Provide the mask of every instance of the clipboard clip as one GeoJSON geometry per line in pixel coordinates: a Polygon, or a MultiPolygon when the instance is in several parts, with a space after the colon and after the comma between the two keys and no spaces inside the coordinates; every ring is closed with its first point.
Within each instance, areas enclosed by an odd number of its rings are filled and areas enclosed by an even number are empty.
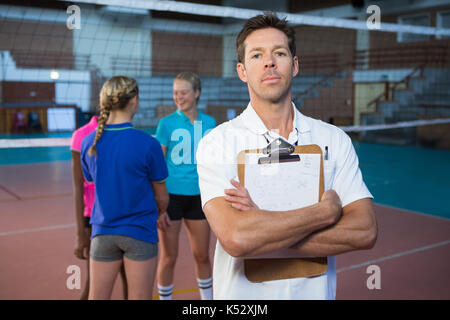
{"type": "Polygon", "coordinates": [[[278,163],[287,162],[300,161],[300,156],[297,154],[291,154],[295,151],[295,147],[281,138],[276,139],[262,150],[263,154],[268,154],[268,157],[262,157],[258,159],[258,164],[263,164],[278,163]]]}

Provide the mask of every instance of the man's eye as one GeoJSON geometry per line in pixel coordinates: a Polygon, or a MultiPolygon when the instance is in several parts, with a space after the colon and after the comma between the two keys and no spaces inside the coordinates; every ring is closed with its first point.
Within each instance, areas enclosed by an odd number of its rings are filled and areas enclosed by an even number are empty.
{"type": "Polygon", "coordinates": [[[262,55],[260,54],[255,54],[251,57],[257,59],[262,55]]]}
{"type": "Polygon", "coordinates": [[[276,55],[279,56],[284,56],[287,55],[283,52],[277,52],[276,55]]]}

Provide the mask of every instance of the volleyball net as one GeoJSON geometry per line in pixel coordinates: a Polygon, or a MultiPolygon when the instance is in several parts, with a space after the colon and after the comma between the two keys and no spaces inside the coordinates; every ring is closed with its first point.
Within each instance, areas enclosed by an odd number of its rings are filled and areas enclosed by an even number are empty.
{"type": "Polygon", "coordinates": [[[198,107],[221,123],[239,115],[249,102],[247,85],[237,77],[235,40],[245,20],[264,11],[274,11],[288,20],[295,29],[300,71],[292,84],[292,98],[297,108],[304,114],[339,126],[355,139],[377,143],[410,144],[450,148],[450,10],[429,9],[412,16],[380,12],[381,23],[377,23],[364,8],[356,19],[344,19],[297,13],[294,1],[284,9],[276,6],[259,10],[222,5],[227,2],[238,6],[240,1],[203,1],[216,5],[174,1],[83,0],[79,1],[48,1],[38,5],[32,1],[19,1],[9,4],[0,4],[0,148],[69,146],[71,132],[85,123],[97,112],[99,91],[105,80],[114,75],[126,75],[137,79],[140,91],[140,108],[133,121],[135,126],[152,132],[161,118],[175,110],[172,95],[172,81],[177,72],[192,71],[200,76],[203,87],[198,107]],[[426,26],[426,21],[439,21],[434,27],[426,26]]]}

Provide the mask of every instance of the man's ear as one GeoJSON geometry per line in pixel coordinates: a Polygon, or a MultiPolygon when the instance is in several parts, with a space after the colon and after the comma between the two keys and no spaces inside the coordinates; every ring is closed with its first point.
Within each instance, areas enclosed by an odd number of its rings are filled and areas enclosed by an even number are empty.
{"type": "Polygon", "coordinates": [[[299,72],[299,61],[297,56],[294,56],[293,61],[293,71],[292,76],[295,77],[299,72]]]}
{"type": "Polygon", "coordinates": [[[236,69],[239,77],[243,82],[247,83],[247,77],[245,68],[244,64],[239,62],[240,63],[237,63],[236,69]]]}

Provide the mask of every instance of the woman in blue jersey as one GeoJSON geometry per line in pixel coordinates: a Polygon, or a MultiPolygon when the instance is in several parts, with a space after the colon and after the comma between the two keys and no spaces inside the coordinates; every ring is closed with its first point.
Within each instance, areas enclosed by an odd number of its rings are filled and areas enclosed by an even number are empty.
{"type": "Polygon", "coordinates": [[[179,237],[182,218],[186,227],[195,264],[195,270],[202,300],[212,300],[212,284],[211,265],[209,257],[210,227],[202,210],[195,157],[195,153],[198,143],[203,136],[216,125],[215,119],[198,110],[197,106],[201,91],[201,83],[199,78],[196,74],[189,72],[182,72],[175,77],[173,84],[173,98],[177,107],[177,111],[161,119],[156,132],[156,137],[160,143],[166,158],[169,174],[167,181],[167,187],[170,199],[167,211],[171,221],[170,225],[165,230],[161,230],[160,249],[161,254],[158,264],[157,278],[159,295],[161,300],[168,300],[172,299],[174,269],[177,258],[179,237]]]}
{"type": "Polygon", "coordinates": [[[89,299],[109,299],[118,273],[123,263],[128,285],[128,299],[151,299],[154,279],[156,270],[157,244],[158,240],[157,225],[163,230],[168,222],[166,211],[168,203],[168,195],[165,183],[168,173],[161,147],[156,139],[141,131],[134,129],[131,121],[138,109],[138,85],[134,79],[122,76],[116,76],[105,82],[100,93],[100,113],[97,130],[83,138],[81,149],[81,162],[83,173],[87,181],[95,183],[95,199],[90,222],[92,226],[90,257],[90,286],[89,299]]]}

